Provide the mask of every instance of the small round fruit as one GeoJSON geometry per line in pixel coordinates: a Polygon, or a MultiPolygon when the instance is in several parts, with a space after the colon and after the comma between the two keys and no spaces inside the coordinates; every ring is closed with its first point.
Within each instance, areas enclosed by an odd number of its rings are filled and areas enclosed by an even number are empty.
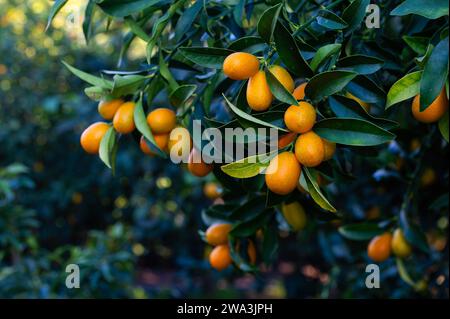
{"type": "Polygon", "coordinates": [[[299,163],[296,159],[294,154],[290,152],[282,152],[273,158],[270,162],[265,175],[265,179],[268,189],[277,194],[282,195],[286,195],[292,192],[296,188],[301,172],[301,167],[299,163]]]}
{"type": "Polygon", "coordinates": [[[411,246],[407,241],[404,235],[402,230],[399,228],[394,231],[391,244],[391,248],[393,253],[397,256],[401,258],[405,258],[411,255],[412,251],[412,247],[411,246]]]}
{"type": "Polygon", "coordinates": [[[353,95],[349,92],[346,92],[345,95],[347,97],[354,100],[355,101],[367,112],[369,112],[371,107],[370,106],[368,103],[363,101],[359,98],[353,95]]]}
{"type": "Polygon", "coordinates": [[[306,214],[304,209],[302,205],[295,201],[294,202],[287,204],[283,203],[282,206],[282,213],[286,221],[291,227],[294,231],[298,231],[303,229],[305,227],[306,223],[306,214]]]}
{"type": "MultiPolygon", "coordinates": [[[[168,151],[167,150],[167,146],[169,138],[169,134],[158,134],[160,135],[155,135],[153,136],[157,146],[164,152],[168,151]]],[[[146,154],[150,155],[154,155],[155,153],[147,144],[144,136],[141,136],[140,143],[140,147],[142,151],[146,154]]]]}
{"type": "Polygon", "coordinates": [[[203,188],[203,191],[206,197],[213,200],[218,198],[221,196],[222,192],[217,183],[211,182],[209,182],[205,184],[203,188]]]}
{"type": "Polygon", "coordinates": [[[324,159],[325,151],[322,139],[314,132],[311,131],[306,133],[299,136],[295,144],[295,155],[298,161],[303,165],[307,167],[314,167],[319,165],[324,159]]]}
{"type": "Polygon", "coordinates": [[[234,80],[244,80],[250,78],[258,72],[260,64],[258,59],[254,55],[244,52],[237,52],[233,53],[226,57],[223,64],[223,71],[225,75],[234,80]]]}
{"type": "Polygon", "coordinates": [[[295,99],[300,100],[304,100],[305,98],[305,90],[307,83],[308,82],[305,82],[301,84],[296,88],[295,89],[293,93],[292,93],[295,99]]]}
{"type": "Polygon", "coordinates": [[[382,262],[386,260],[390,257],[391,251],[391,247],[392,235],[389,233],[384,233],[384,234],[374,237],[370,242],[368,246],[367,251],[369,258],[376,262],[382,262]]]}
{"type": "Polygon", "coordinates": [[[196,148],[193,148],[189,156],[188,161],[188,170],[195,176],[199,177],[203,177],[209,174],[213,169],[213,165],[205,163],[202,159],[200,151],[199,153],[196,148]]]}
{"type": "Polygon", "coordinates": [[[315,124],[316,118],[316,111],[314,107],[310,104],[306,102],[299,102],[299,105],[291,105],[286,111],[284,115],[284,121],[288,129],[293,132],[300,133],[305,133],[311,130],[315,124]]]}
{"type": "Polygon", "coordinates": [[[278,138],[278,149],[281,149],[287,146],[293,142],[297,136],[297,133],[293,132],[290,132],[278,138]]]}
{"type": "Polygon", "coordinates": [[[119,108],[124,102],[123,100],[119,99],[113,99],[111,100],[101,100],[98,105],[98,112],[104,119],[109,120],[113,119],[113,118],[115,114],[119,108]]]}
{"type": "Polygon", "coordinates": [[[270,106],[273,100],[273,96],[268,85],[266,80],[266,76],[264,71],[259,71],[249,79],[246,92],[247,102],[250,108],[255,111],[263,111],[267,110],[270,106]]]}
{"type": "Polygon", "coordinates": [[[97,154],[99,150],[101,140],[109,128],[110,127],[107,123],[101,122],[97,122],[92,124],[87,128],[83,132],[80,138],[80,142],[82,147],[87,153],[92,154],[97,154]]]}
{"type": "Polygon", "coordinates": [[[232,227],[232,225],[228,223],[217,223],[212,225],[206,230],[205,236],[207,243],[214,246],[227,244],[228,240],[228,235],[232,227]]]}
{"type": "Polygon", "coordinates": [[[322,139],[322,140],[324,147],[324,161],[330,160],[333,156],[336,150],[336,143],[331,142],[325,139],[322,139]]]}
{"type": "Polygon", "coordinates": [[[412,113],[415,119],[420,122],[427,123],[431,123],[436,122],[442,118],[447,110],[449,104],[448,99],[446,95],[445,87],[438,96],[424,111],[420,112],[420,95],[416,95],[413,101],[412,106],[412,113]]]}
{"type": "Polygon", "coordinates": [[[294,91],[294,87],[295,87],[294,81],[288,71],[282,67],[278,65],[272,65],[269,69],[269,70],[275,77],[284,87],[285,89],[291,93],[294,91]]]}
{"type": "Polygon", "coordinates": [[[147,117],[147,122],[151,129],[153,134],[165,134],[170,133],[171,130],[175,128],[176,122],[176,116],[175,112],[169,109],[165,108],[157,108],[149,113],[147,117]]]}
{"type": "Polygon", "coordinates": [[[221,271],[227,268],[231,265],[232,261],[230,251],[228,245],[217,245],[211,252],[209,256],[209,261],[211,266],[215,269],[219,271],[221,271]]]}
{"type": "Polygon", "coordinates": [[[113,125],[116,131],[123,134],[127,134],[132,132],[135,128],[134,117],[134,113],[135,103],[131,102],[126,102],[121,105],[115,114],[113,121],[113,125]]]}

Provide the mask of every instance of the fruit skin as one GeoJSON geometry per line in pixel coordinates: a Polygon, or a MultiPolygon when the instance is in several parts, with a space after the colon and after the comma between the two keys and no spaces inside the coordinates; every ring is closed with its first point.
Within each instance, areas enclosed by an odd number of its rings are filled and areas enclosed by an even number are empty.
{"type": "Polygon", "coordinates": [[[149,113],[147,117],[147,122],[151,129],[153,134],[165,134],[169,133],[175,128],[176,124],[176,116],[175,112],[169,109],[165,108],[157,108],[149,113]]]}
{"type": "MultiPolygon", "coordinates": [[[[167,152],[167,147],[169,139],[169,134],[158,134],[160,135],[155,135],[153,136],[155,141],[157,145],[162,151],[167,152]]],[[[140,141],[140,147],[142,151],[146,154],[151,155],[155,155],[155,153],[148,145],[145,140],[145,136],[141,136],[140,141]]]]}
{"type": "Polygon", "coordinates": [[[92,124],[87,128],[83,132],[80,138],[80,143],[82,147],[87,153],[92,154],[98,154],[101,140],[107,131],[111,127],[107,123],[101,122],[97,122],[92,124]]]}
{"type": "Polygon", "coordinates": [[[392,252],[397,256],[401,258],[405,258],[411,255],[412,251],[412,247],[411,246],[407,241],[404,235],[402,230],[399,228],[394,231],[392,240],[391,245],[392,252]]]}
{"type": "Polygon", "coordinates": [[[363,109],[367,112],[370,112],[371,107],[368,103],[363,101],[357,97],[353,95],[349,92],[346,92],[345,95],[347,97],[354,100],[354,101],[358,102],[363,109]]]}
{"type": "Polygon", "coordinates": [[[297,137],[297,133],[293,132],[291,132],[279,137],[278,142],[278,149],[281,149],[287,146],[293,142],[296,138],[297,137]]]}
{"type": "Polygon", "coordinates": [[[204,163],[201,157],[201,153],[200,155],[196,148],[193,148],[189,156],[188,161],[188,170],[195,176],[199,177],[203,177],[209,174],[213,169],[213,165],[211,164],[204,163]],[[199,157],[200,161],[201,162],[195,162],[197,157],[199,157]]]}
{"type": "Polygon", "coordinates": [[[384,233],[384,234],[374,237],[370,242],[368,246],[367,251],[369,258],[376,262],[382,262],[386,260],[390,257],[391,251],[391,247],[392,235],[389,233],[384,233]]]}
{"type": "Polygon", "coordinates": [[[295,99],[300,100],[304,100],[305,98],[305,90],[307,83],[308,82],[304,82],[294,89],[293,93],[292,93],[295,99]]]}
{"type": "Polygon", "coordinates": [[[292,192],[296,188],[301,172],[301,166],[296,159],[294,154],[290,152],[282,152],[273,158],[270,162],[265,175],[265,181],[268,188],[273,192],[280,195],[286,195],[292,192]]]}
{"type": "Polygon", "coordinates": [[[293,132],[300,133],[305,133],[311,130],[315,124],[317,115],[314,107],[310,104],[306,102],[299,102],[299,105],[291,105],[286,111],[284,115],[284,121],[288,129],[293,132]]]}
{"type": "Polygon", "coordinates": [[[132,132],[135,128],[134,117],[134,113],[135,103],[131,102],[126,102],[121,105],[115,114],[113,121],[113,125],[116,131],[123,134],[127,134],[132,132]]]}
{"type": "Polygon", "coordinates": [[[291,227],[294,231],[298,231],[304,229],[304,228],[306,224],[306,215],[305,211],[303,207],[300,203],[296,202],[293,202],[288,204],[284,203],[282,205],[282,213],[286,221],[291,227]]]}
{"type": "Polygon", "coordinates": [[[423,112],[420,112],[420,95],[416,95],[412,103],[412,113],[415,119],[420,122],[425,123],[430,123],[437,122],[444,115],[448,108],[449,103],[446,95],[445,88],[444,88],[435,100],[423,112]]]}
{"type": "Polygon", "coordinates": [[[218,198],[220,197],[222,192],[218,185],[216,183],[212,182],[209,182],[204,185],[203,190],[206,197],[213,200],[218,198]]]}
{"type": "Polygon", "coordinates": [[[257,111],[262,111],[267,110],[270,106],[272,102],[273,96],[267,83],[266,78],[264,71],[258,71],[255,75],[250,78],[247,85],[246,95],[248,104],[251,109],[257,111]]]}
{"type": "Polygon", "coordinates": [[[314,132],[311,131],[306,133],[299,136],[295,144],[295,155],[298,161],[303,165],[307,167],[314,167],[319,165],[324,160],[325,150],[322,139],[314,132]]]}
{"type": "Polygon", "coordinates": [[[211,266],[216,269],[216,270],[221,271],[225,269],[231,265],[232,261],[230,251],[228,245],[217,245],[211,252],[209,256],[209,261],[211,266]]]}
{"type": "Polygon", "coordinates": [[[223,64],[223,71],[225,75],[234,80],[244,80],[250,78],[258,72],[260,64],[258,59],[254,55],[244,52],[237,52],[233,53],[226,57],[223,64]]]}
{"type": "Polygon", "coordinates": [[[205,236],[207,243],[214,246],[223,245],[227,244],[228,240],[228,235],[232,227],[232,225],[228,223],[217,223],[212,225],[206,230],[205,236]]]}
{"type": "Polygon", "coordinates": [[[113,119],[113,118],[115,114],[119,108],[124,102],[122,99],[114,99],[110,100],[101,100],[98,105],[98,112],[104,119],[109,120],[113,119]]]}
{"type": "Polygon", "coordinates": [[[269,67],[269,70],[275,77],[284,87],[285,89],[291,93],[294,91],[294,87],[295,87],[294,81],[288,71],[282,67],[278,65],[273,65],[269,67]]]}
{"type": "Polygon", "coordinates": [[[324,159],[322,160],[326,161],[332,158],[336,150],[336,143],[334,143],[322,138],[322,140],[324,147],[324,159]]]}

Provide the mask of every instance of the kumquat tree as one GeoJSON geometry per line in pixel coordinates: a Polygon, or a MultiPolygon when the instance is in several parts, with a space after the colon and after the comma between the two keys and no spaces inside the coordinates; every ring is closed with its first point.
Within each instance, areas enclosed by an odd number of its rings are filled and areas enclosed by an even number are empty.
{"type": "MultiPolygon", "coordinates": [[[[103,175],[104,185],[125,179],[132,184],[122,194],[141,194],[134,202],[134,226],[126,231],[131,238],[144,238],[138,224],[157,223],[145,212],[146,200],[165,203],[160,213],[166,219],[151,229],[159,234],[144,245],[132,246],[143,269],[160,258],[151,242],[166,241],[163,229],[173,220],[182,224],[165,246],[166,251],[194,244],[181,238],[195,238],[195,252],[188,247],[184,251],[195,261],[175,264],[182,269],[200,269],[214,282],[237,292],[218,293],[221,288],[186,288],[180,296],[327,298],[448,298],[449,126],[448,104],[449,94],[449,2],[442,0],[404,0],[382,1],[356,0],[267,0],[263,1],[241,0],[89,0],[65,18],[66,25],[54,25],[73,0],[57,0],[46,7],[46,34],[61,30],[60,38],[77,27],[83,31],[83,47],[96,46],[91,56],[107,56],[102,64],[87,64],[87,58],[70,58],[70,47],[55,57],[71,84],[66,89],[79,98],[73,109],[85,110],[84,120],[71,119],[78,126],[70,135],[79,142],[77,160],[105,165],[77,171],[74,180],[103,175]],[[174,201],[187,208],[184,225],[167,207],[174,201]],[[170,169],[171,179],[161,179],[159,174],[170,169]],[[103,52],[99,40],[114,48],[103,52]],[[142,54],[129,60],[137,46],[142,54]],[[232,282],[241,280],[241,288],[234,288],[232,282]]],[[[117,297],[162,296],[140,287],[132,295],[119,288],[129,280],[121,276],[117,297]]],[[[125,253],[127,240],[118,238],[113,254],[125,253]]],[[[120,273],[137,266],[135,260],[125,258],[120,273]]],[[[11,176],[6,168],[0,171],[0,186],[11,176]]],[[[130,223],[133,218],[122,216],[115,222],[130,223]]],[[[91,289],[102,298],[102,290],[91,289]]],[[[77,265],[76,253],[71,260],[77,265]]],[[[85,297],[95,296],[83,291],[85,297]]]]}

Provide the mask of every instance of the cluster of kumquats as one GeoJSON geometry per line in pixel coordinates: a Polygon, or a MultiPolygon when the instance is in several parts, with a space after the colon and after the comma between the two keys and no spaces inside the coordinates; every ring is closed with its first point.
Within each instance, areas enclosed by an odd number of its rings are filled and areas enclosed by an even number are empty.
{"type": "MultiPolygon", "coordinates": [[[[317,135],[313,130],[317,115],[315,107],[305,100],[305,88],[308,83],[302,83],[296,89],[293,79],[287,70],[278,65],[272,65],[268,69],[285,89],[299,101],[297,105],[292,105],[285,111],[284,118],[285,125],[290,132],[279,139],[279,149],[284,148],[295,140],[294,152],[286,151],[280,153],[270,161],[265,177],[267,187],[273,192],[280,195],[290,194],[298,185],[301,172],[301,165],[308,167],[315,167],[332,158],[336,149],[336,144],[328,141],[317,135]]],[[[223,68],[225,75],[234,80],[248,80],[246,95],[248,104],[251,109],[258,112],[268,110],[274,98],[267,82],[265,72],[261,70],[258,58],[251,54],[243,52],[236,52],[228,56],[224,61],[223,68]]]]}
{"type": "Polygon", "coordinates": [[[398,227],[393,233],[387,232],[380,235],[374,237],[368,244],[367,253],[370,259],[371,259],[375,262],[382,262],[388,259],[393,252],[396,257],[402,258],[406,258],[411,255],[412,251],[412,247],[407,241],[402,230],[398,227]]]}
{"type": "MultiPolygon", "coordinates": [[[[212,164],[207,164],[197,157],[197,151],[193,146],[192,140],[189,131],[185,128],[177,125],[177,120],[175,112],[167,108],[158,108],[151,111],[147,116],[147,122],[152,132],[156,144],[160,150],[168,154],[175,151],[181,158],[183,150],[190,149],[187,168],[192,174],[199,177],[203,177],[209,174],[213,168],[212,164]]],[[[130,134],[135,130],[134,115],[135,102],[125,102],[121,99],[101,100],[98,105],[98,113],[106,120],[112,120],[112,125],[118,134],[130,134]]],[[[80,141],[82,147],[88,154],[98,154],[102,138],[111,126],[111,123],[101,122],[96,122],[85,129],[81,136],[80,141]]],[[[140,147],[143,153],[152,156],[156,154],[145,137],[141,135],[140,142],[140,147]]]]}

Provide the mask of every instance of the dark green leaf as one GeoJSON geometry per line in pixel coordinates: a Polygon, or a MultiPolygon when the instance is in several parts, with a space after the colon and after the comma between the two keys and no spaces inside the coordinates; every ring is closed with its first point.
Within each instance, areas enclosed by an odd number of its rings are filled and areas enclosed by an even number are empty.
{"type": "Polygon", "coordinates": [[[87,44],[89,41],[91,24],[95,9],[95,4],[93,1],[89,1],[85,8],[83,24],[82,25],[83,33],[87,44]]]}
{"type": "Polygon", "coordinates": [[[420,55],[424,55],[425,54],[430,41],[429,38],[425,37],[405,36],[401,37],[408,45],[413,51],[420,55]]]}
{"type": "Polygon", "coordinates": [[[162,1],[160,0],[105,0],[103,1],[97,1],[100,8],[106,13],[112,16],[119,17],[124,17],[143,10],[152,6],[162,1]]]}
{"type": "Polygon", "coordinates": [[[306,97],[312,99],[313,101],[317,101],[340,91],[354,78],[358,75],[356,73],[348,71],[328,71],[317,75],[311,78],[306,87],[305,90],[306,97]]]}
{"type": "Polygon", "coordinates": [[[181,106],[194,94],[197,87],[196,85],[182,85],[178,87],[169,95],[169,100],[171,104],[172,105],[177,108],[181,106]]]}
{"type": "Polygon", "coordinates": [[[315,173],[314,169],[308,168],[304,166],[302,168],[302,173],[300,179],[301,184],[304,188],[311,196],[316,203],[322,208],[328,211],[332,212],[336,212],[336,210],[330,203],[322,193],[315,177],[315,173]]]}
{"type": "Polygon", "coordinates": [[[50,10],[50,11],[47,23],[45,30],[46,30],[49,28],[52,21],[56,15],[62,8],[67,2],[67,0],[55,0],[53,4],[50,10]]]}
{"type": "Polygon", "coordinates": [[[418,94],[420,89],[420,80],[422,75],[422,71],[418,71],[407,74],[392,85],[387,95],[386,110],[393,105],[400,102],[411,98],[418,94]]]}
{"type": "Polygon", "coordinates": [[[340,30],[345,29],[348,25],[345,21],[338,16],[332,12],[327,10],[321,10],[318,15],[316,19],[316,20],[319,25],[328,29],[335,30],[340,30]]]}
{"type": "Polygon", "coordinates": [[[349,4],[344,10],[342,15],[342,19],[347,22],[348,26],[346,30],[347,33],[351,32],[362,26],[362,23],[366,14],[366,7],[370,4],[370,0],[355,0],[349,4]]]}
{"type": "Polygon", "coordinates": [[[440,120],[438,125],[439,127],[439,129],[444,139],[448,142],[449,142],[449,113],[448,110],[440,120]]]}
{"type": "Polygon", "coordinates": [[[191,29],[192,25],[203,7],[203,0],[196,0],[195,3],[185,10],[182,15],[179,19],[177,23],[175,28],[173,42],[177,43],[181,40],[186,33],[186,31],[191,29]]]}
{"type": "Polygon", "coordinates": [[[348,239],[352,240],[363,241],[370,240],[374,237],[383,233],[384,232],[383,228],[379,227],[379,225],[372,223],[361,223],[357,224],[352,224],[341,226],[338,230],[340,234],[348,239]]]}
{"type": "Polygon", "coordinates": [[[327,59],[333,55],[334,55],[339,52],[341,48],[341,44],[328,44],[318,49],[311,62],[310,63],[311,69],[315,72],[318,70],[319,66],[323,64],[327,59]]]}
{"type": "Polygon", "coordinates": [[[266,69],[265,71],[267,83],[268,83],[270,90],[275,97],[277,99],[282,102],[292,105],[296,105],[298,104],[297,100],[293,97],[291,93],[284,88],[284,87],[270,71],[266,69]]]}
{"type": "Polygon", "coordinates": [[[133,33],[134,34],[141,39],[146,42],[152,41],[149,35],[145,32],[139,24],[139,23],[134,20],[131,18],[125,18],[124,21],[126,25],[130,28],[133,33]]]}
{"type": "Polygon", "coordinates": [[[406,0],[394,9],[391,11],[391,15],[400,16],[411,14],[416,14],[425,17],[429,19],[435,19],[449,14],[449,6],[447,0],[406,0]]]}
{"type": "Polygon", "coordinates": [[[363,75],[358,75],[347,85],[346,90],[364,102],[369,103],[380,103],[384,104],[385,100],[385,96],[386,94],[377,84],[367,77],[363,75]]]}
{"type": "Polygon", "coordinates": [[[271,44],[271,40],[273,35],[276,23],[281,9],[281,5],[276,5],[264,11],[259,20],[257,26],[258,33],[261,37],[266,43],[271,44]]]}
{"type": "Polygon", "coordinates": [[[178,49],[181,54],[186,58],[191,61],[201,66],[209,68],[221,69],[224,61],[226,57],[234,52],[230,50],[226,49],[218,48],[196,47],[183,47],[178,49]]]}
{"type": "Polygon", "coordinates": [[[64,61],[61,62],[75,75],[86,82],[92,85],[100,87],[104,89],[112,89],[113,85],[113,82],[99,77],[94,76],[88,73],[82,71],[71,66],[67,63],[64,61]]]}
{"type": "Polygon", "coordinates": [[[423,251],[423,252],[427,253],[429,252],[429,248],[425,234],[423,232],[418,225],[413,223],[407,215],[405,210],[400,211],[400,220],[399,218],[401,229],[403,230],[405,237],[409,243],[423,251]]]}
{"type": "Polygon", "coordinates": [[[267,46],[263,40],[263,39],[257,36],[246,36],[248,37],[244,37],[240,38],[229,45],[228,49],[231,50],[238,52],[247,52],[253,54],[263,51],[267,46]]]}
{"type": "Polygon", "coordinates": [[[344,70],[351,71],[361,74],[371,74],[376,72],[384,65],[384,61],[378,58],[370,56],[362,55],[354,55],[348,56],[343,58],[338,61],[337,66],[340,69],[344,70]]]}

